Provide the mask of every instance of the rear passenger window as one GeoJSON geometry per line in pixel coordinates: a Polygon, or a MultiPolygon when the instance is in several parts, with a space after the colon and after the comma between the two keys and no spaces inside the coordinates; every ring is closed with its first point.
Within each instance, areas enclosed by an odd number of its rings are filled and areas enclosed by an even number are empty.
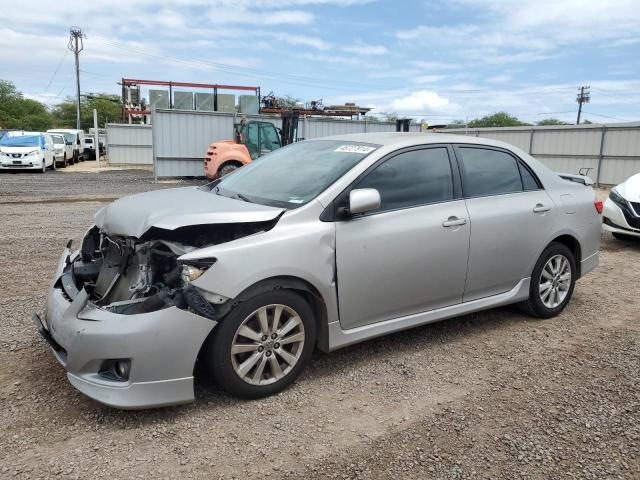
{"type": "Polygon", "coordinates": [[[354,184],[354,188],[374,188],[379,191],[381,198],[381,206],[376,212],[398,209],[439,202],[453,199],[453,180],[447,148],[429,148],[431,149],[415,150],[396,155],[377,167],[363,178],[354,184]]]}
{"type": "Polygon", "coordinates": [[[515,158],[508,154],[500,151],[478,148],[468,148],[462,147],[458,149],[462,155],[462,162],[464,169],[464,193],[466,197],[488,196],[523,191],[523,186],[518,165],[515,158]]]}
{"type": "Polygon", "coordinates": [[[519,164],[520,171],[523,184],[524,190],[528,191],[532,190],[536,190],[541,189],[537,181],[533,175],[528,168],[521,164],[519,164]]]}

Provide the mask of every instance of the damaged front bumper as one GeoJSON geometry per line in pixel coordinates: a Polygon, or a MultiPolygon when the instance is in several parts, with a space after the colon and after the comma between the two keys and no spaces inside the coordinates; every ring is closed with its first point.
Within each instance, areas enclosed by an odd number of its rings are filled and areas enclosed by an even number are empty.
{"type": "Polygon", "coordinates": [[[48,293],[45,322],[35,316],[34,321],[42,336],[49,342],[56,357],[66,370],[69,381],[84,394],[104,404],[123,409],[135,409],[157,407],[190,402],[194,400],[193,381],[193,372],[196,359],[205,340],[215,325],[215,321],[174,306],[150,312],[125,315],[99,308],[89,298],[87,292],[83,288],[72,300],[64,291],[59,281],[70,258],[70,252],[67,247],[61,256],[52,285],[48,293]],[[110,373],[106,367],[120,360],[129,366],[126,377],[118,378],[110,373]]]}

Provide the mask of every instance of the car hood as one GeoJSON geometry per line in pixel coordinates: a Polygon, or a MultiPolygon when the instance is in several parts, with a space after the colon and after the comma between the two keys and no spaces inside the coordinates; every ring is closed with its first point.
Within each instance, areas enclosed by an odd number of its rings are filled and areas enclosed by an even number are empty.
{"type": "Polygon", "coordinates": [[[617,186],[616,189],[620,195],[621,195],[627,200],[633,202],[640,202],[640,173],[633,176],[628,179],[623,183],[617,186]]]}
{"type": "Polygon", "coordinates": [[[195,187],[185,187],[170,189],[158,190],[124,197],[99,210],[95,215],[94,220],[96,226],[111,235],[139,237],[152,227],[170,230],[193,225],[241,223],[259,222],[273,220],[282,213],[283,209],[256,204],[217,195],[213,192],[195,187]]]}

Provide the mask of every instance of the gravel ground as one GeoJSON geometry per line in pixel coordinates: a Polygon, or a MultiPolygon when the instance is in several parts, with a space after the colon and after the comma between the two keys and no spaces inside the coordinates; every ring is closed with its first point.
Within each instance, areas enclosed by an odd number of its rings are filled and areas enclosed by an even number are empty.
{"type": "Polygon", "coordinates": [[[561,316],[547,321],[533,320],[511,307],[475,314],[385,337],[327,355],[318,353],[296,385],[276,396],[258,401],[239,401],[221,392],[214,384],[201,380],[196,384],[196,404],[151,411],[125,412],[104,407],[74,391],[46,345],[37,336],[30,322],[31,311],[42,311],[49,279],[66,239],[79,240],[104,199],[175,184],[154,185],[147,171],[111,171],[99,173],[0,174],[0,277],[3,285],[0,301],[0,477],[23,478],[391,478],[591,478],[640,478],[640,280],[640,242],[619,242],[604,234],[600,268],[579,281],[572,302],[561,316]]]}

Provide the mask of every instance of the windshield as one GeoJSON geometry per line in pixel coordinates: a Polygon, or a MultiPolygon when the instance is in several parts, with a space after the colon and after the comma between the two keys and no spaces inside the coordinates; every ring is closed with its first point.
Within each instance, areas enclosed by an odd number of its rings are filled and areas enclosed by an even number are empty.
{"type": "Polygon", "coordinates": [[[0,146],[13,147],[39,147],[41,138],[40,136],[32,135],[25,135],[23,136],[4,136],[0,141],[0,146]]]}
{"type": "Polygon", "coordinates": [[[52,136],[53,142],[55,144],[64,144],[64,138],[61,136],[52,136]]]}
{"type": "Polygon", "coordinates": [[[379,146],[365,143],[334,140],[314,140],[293,144],[274,151],[258,159],[219,181],[214,190],[217,194],[256,203],[287,208],[297,208],[309,202],[379,146]]]}

